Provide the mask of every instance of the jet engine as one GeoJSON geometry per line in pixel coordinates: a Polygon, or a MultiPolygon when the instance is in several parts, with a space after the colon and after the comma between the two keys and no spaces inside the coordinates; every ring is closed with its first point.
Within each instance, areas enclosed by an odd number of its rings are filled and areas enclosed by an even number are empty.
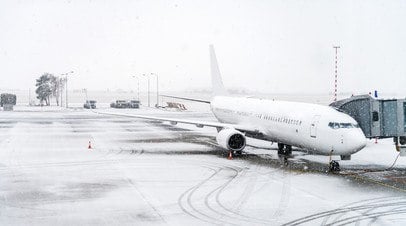
{"type": "Polygon", "coordinates": [[[222,147],[228,150],[236,151],[240,151],[244,149],[246,145],[246,139],[243,133],[240,132],[234,129],[222,129],[218,134],[216,138],[218,144],[222,147]]]}

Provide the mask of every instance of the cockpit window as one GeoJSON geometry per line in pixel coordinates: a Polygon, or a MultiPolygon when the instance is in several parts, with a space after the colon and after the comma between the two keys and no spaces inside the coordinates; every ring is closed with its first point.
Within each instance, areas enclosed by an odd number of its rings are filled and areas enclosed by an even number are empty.
{"type": "Polygon", "coordinates": [[[336,129],[340,128],[339,123],[331,122],[327,125],[330,127],[334,129],[336,129]]]}
{"type": "Polygon", "coordinates": [[[333,122],[329,122],[328,126],[333,129],[346,128],[360,128],[358,124],[356,122],[355,124],[351,123],[341,123],[333,122]]]}
{"type": "Polygon", "coordinates": [[[340,123],[340,128],[353,128],[352,124],[350,123],[340,123]]]}

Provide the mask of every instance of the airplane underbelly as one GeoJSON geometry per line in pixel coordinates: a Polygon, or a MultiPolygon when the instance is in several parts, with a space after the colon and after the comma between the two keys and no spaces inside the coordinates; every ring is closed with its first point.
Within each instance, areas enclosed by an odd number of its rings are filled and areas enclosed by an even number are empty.
{"type": "Polygon", "coordinates": [[[314,137],[311,136],[310,131],[306,126],[288,127],[281,127],[275,126],[268,130],[268,134],[275,142],[287,144],[300,148],[322,154],[328,154],[331,149],[331,144],[327,142],[323,142],[325,139],[322,131],[318,131],[320,132],[318,136],[314,137]]]}
{"type": "Polygon", "coordinates": [[[303,133],[302,129],[299,127],[290,127],[277,125],[273,125],[273,126],[268,128],[267,133],[271,140],[274,140],[275,142],[287,144],[298,147],[303,147],[303,145],[307,143],[306,142],[303,138],[304,138],[302,133],[303,133]]]}

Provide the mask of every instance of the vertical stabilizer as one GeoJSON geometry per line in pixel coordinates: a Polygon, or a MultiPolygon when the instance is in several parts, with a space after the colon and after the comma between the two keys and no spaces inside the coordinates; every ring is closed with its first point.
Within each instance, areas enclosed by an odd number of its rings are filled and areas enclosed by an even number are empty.
{"type": "Polygon", "coordinates": [[[220,73],[220,72],[217,61],[213,45],[211,45],[209,46],[210,52],[210,61],[211,67],[212,87],[212,95],[215,96],[222,96],[227,95],[227,92],[225,88],[224,87],[220,73]]]}

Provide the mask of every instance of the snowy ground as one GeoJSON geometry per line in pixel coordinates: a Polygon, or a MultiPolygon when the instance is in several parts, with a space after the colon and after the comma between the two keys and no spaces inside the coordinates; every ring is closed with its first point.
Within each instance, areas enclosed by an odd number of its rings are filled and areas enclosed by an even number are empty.
{"type": "MultiPolygon", "coordinates": [[[[63,110],[59,108],[26,108],[16,107],[16,112],[0,112],[0,225],[155,225],[159,224],[180,225],[283,225],[357,224],[406,225],[405,171],[406,159],[400,157],[392,171],[378,171],[391,165],[397,155],[390,141],[370,142],[367,148],[353,156],[353,160],[341,163],[345,173],[371,168],[377,171],[373,176],[352,176],[328,174],[324,172],[327,160],[325,156],[310,156],[296,150],[287,167],[280,163],[273,144],[251,140],[245,157],[227,160],[224,153],[213,145],[216,130],[208,128],[199,129],[192,126],[172,126],[158,122],[99,115],[85,110],[63,110]],[[390,176],[392,172],[396,173],[395,183],[388,184],[380,178],[390,176]],[[89,140],[93,149],[87,149],[89,140]]],[[[208,112],[168,112],[142,108],[137,113],[165,116],[195,118],[201,120],[214,120],[208,112]]]]}

